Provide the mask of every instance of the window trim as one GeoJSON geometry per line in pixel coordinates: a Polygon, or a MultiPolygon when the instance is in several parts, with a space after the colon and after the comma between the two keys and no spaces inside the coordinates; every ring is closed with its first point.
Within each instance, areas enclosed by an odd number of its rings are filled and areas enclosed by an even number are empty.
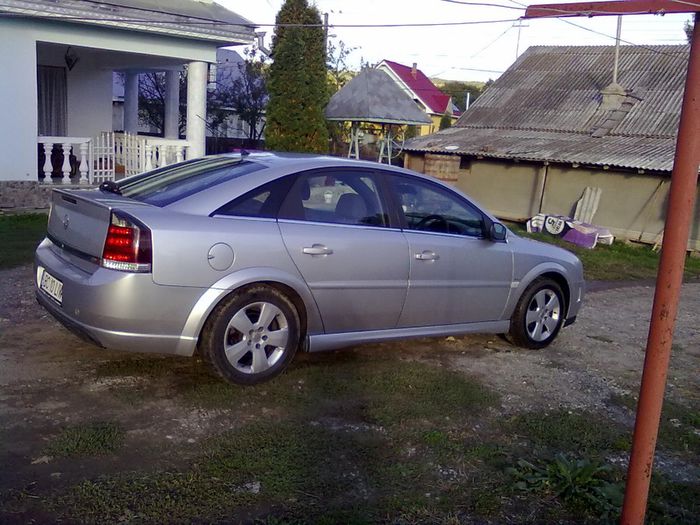
{"type": "Polygon", "coordinates": [[[333,172],[360,174],[368,175],[374,183],[379,203],[387,219],[387,223],[383,225],[359,224],[348,224],[336,222],[326,222],[304,219],[280,217],[284,203],[284,199],[277,210],[277,220],[283,222],[291,222],[301,224],[311,224],[331,226],[343,226],[347,227],[376,229],[384,231],[391,230],[401,230],[400,226],[393,216],[393,208],[387,198],[384,188],[384,184],[376,170],[367,167],[339,166],[333,166],[316,168],[300,171],[286,176],[294,179],[288,190],[290,191],[301,177],[311,177],[326,174],[333,177],[333,172]]]}
{"type": "Polygon", "coordinates": [[[488,222],[486,214],[468,200],[462,196],[448,188],[434,181],[408,174],[383,171],[387,176],[384,181],[395,214],[402,231],[407,232],[445,236],[464,239],[487,239],[486,226],[488,222]],[[437,188],[437,192],[446,191],[455,198],[467,208],[473,210],[481,219],[482,226],[480,235],[460,234],[441,232],[437,232],[422,230],[417,230],[409,228],[405,215],[401,210],[401,206],[398,200],[398,196],[394,190],[392,183],[389,177],[394,177],[407,179],[411,181],[417,181],[424,184],[429,187],[437,188]]]}
{"type": "Polygon", "coordinates": [[[288,193],[295,181],[293,180],[294,174],[282,176],[257,186],[241,195],[230,200],[213,211],[208,215],[211,217],[221,217],[240,218],[258,220],[277,220],[282,205],[288,193]],[[273,212],[269,217],[245,215],[235,215],[221,212],[221,210],[231,205],[235,202],[249,197],[267,186],[273,187],[278,186],[278,189],[281,193],[279,202],[274,204],[273,212]]]}

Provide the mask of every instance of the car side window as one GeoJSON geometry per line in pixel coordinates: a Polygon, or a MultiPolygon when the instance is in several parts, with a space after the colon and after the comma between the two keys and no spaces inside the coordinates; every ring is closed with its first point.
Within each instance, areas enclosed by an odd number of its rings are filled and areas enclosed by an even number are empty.
{"type": "Polygon", "coordinates": [[[263,185],[235,199],[216,210],[212,215],[219,215],[245,217],[268,218],[275,218],[282,202],[286,196],[292,182],[291,178],[287,177],[263,185]]]}
{"type": "Polygon", "coordinates": [[[324,170],[299,175],[281,207],[279,217],[281,219],[302,220],[314,222],[383,227],[388,225],[388,218],[385,207],[382,203],[373,175],[369,172],[332,170],[324,170]]]}
{"type": "Polygon", "coordinates": [[[482,213],[457,195],[435,184],[416,178],[392,175],[390,179],[392,189],[405,219],[405,228],[411,230],[479,237],[483,235],[484,227],[484,219],[482,213]]]}

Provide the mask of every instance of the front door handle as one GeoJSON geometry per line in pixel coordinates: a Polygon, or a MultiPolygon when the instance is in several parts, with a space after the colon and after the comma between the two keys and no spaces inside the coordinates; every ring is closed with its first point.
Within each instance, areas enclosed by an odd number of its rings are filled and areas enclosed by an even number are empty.
{"type": "Polygon", "coordinates": [[[302,253],[310,255],[329,255],[333,253],[333,250],[321,244],[314,244],[310,247],[302,247],[302,253]]]}
{"type": "Polygon", "coordinates": [[[433,261],[440,259],[439,255],[432,251],[426,250],[418,254],[417,252],[415,255],[416,260],[433,261]]]}

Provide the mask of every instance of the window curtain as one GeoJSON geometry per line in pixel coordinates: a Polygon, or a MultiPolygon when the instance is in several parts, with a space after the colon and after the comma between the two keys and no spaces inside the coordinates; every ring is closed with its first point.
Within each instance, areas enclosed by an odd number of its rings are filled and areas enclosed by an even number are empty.
{"type": "Polygon", "coordinates": [[[65,136],[66,129],[67,87],[66,72],[65,68],[49,66],[38,66],[38,134],[45,136],[65,136]]]}

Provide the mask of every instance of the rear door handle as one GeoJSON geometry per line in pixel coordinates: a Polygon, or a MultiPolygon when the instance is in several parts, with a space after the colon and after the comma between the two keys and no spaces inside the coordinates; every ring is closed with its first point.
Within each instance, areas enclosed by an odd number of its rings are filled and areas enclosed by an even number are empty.
{"type": "Polygon", "coordinates": [[[439,255],[434,252],[427,250],[424,251],[420,253],[415,253],[415,257],[417,260],[432,261],[440,259],[439,255]]]}
{"type": "Polygon", "coordinates": [[[302,247],[302,253],[310,255],[329,255],[333,253],[333,250],[321,244],[314,244],[310,247],[302,247]]]}

